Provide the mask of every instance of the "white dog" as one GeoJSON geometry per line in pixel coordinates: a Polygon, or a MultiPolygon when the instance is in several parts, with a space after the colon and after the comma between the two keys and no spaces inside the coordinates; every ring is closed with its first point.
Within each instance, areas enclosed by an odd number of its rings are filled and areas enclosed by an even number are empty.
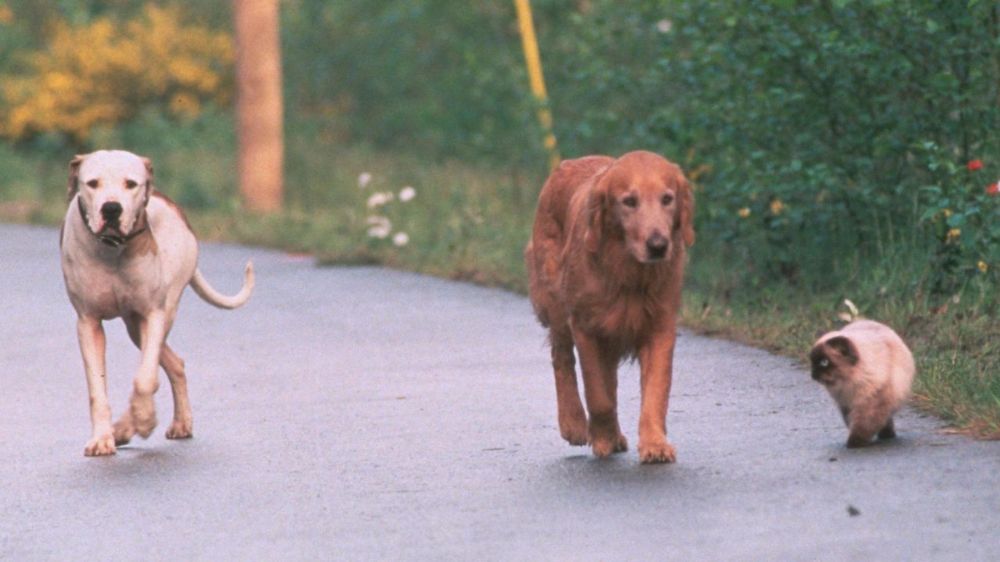
{"type": "Polygon", "coordinates": [[[255,279],[251,262],[246,264],[243,288],[234,296],[222,295],[210,286],[197,268],[198,244],[182,211],[169,199],[154,191],[151,161],[126,151],[99,151],[72,159],[69,177],[69,205],[61,233],[61,262],[68,295],[78,315],[77,330],[89,390],[92,436],[83,450],[86,456],[112,455],[136,433],[146,439],[157,425],[153,397],[158,387],[158,363],[165,369],[171,385],[174,404],[174,419],[165,436],[172,440],[192,437],[192,420],[183,362],[166,343],[184,287],[189,284],[202,299],[217,307],[231,309],[243,305],[251,295],[255,279]],[[106,379],[104,320],[121,317],[134,344],[141,349],[141,359],[128,410],[112,426],[106,379]]]}

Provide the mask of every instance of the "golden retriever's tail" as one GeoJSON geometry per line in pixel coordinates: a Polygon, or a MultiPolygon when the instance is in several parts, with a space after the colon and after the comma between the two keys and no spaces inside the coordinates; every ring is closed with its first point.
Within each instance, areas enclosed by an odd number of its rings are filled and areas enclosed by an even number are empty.
{"type": "Polygon", "coordinates": [[[238,308],[248,301],[254,288],[255,278],[252,262],[248,261],[245,268],[243,286],[237,294],[230,296],[225,295],[219,292],[211,286],[197,268],[190,282],[195,293],[208,303],[219,308],[228,309],[238,308]]]}

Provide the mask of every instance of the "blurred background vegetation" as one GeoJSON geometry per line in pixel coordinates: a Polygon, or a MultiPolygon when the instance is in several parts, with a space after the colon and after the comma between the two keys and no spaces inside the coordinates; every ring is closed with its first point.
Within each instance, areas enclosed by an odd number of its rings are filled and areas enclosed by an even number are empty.
{"type": "MultiPolygon", "coordinates": [[[[690,324],[801,355],[816,330],[830,327],[839,301],[851,297],[867,316],[889,321],[908,337],[922,361],[922,400],[951,419],[986,432],[1000,430],[1000,297],[1000,5],[993,1],[861,0],[698,2],[687,0],[534,0],[533,8],[560,152],[566,157],[647,148],[680,163],[697,185],[698,237],[691,264],[684,318],[690,324]]],[[[371,261],[524,289],[520,252],[548,164],[525,73],[513,2],[424,0],[345,1],[284,0],[281,13],[286,114],[286,211],[270,217],[241,212],[235,182],[230,4],[192,0],[0,0],[0,200],[6,217],[55,222],[62,211],[66,163],[73,153],[117,145],[152,157],[160,187],[191,210],[204,237],[237,239],[315,253],[332,262],[371,261]],[[408,238],[405,247],[369,235],[372,213],[384,213],[408,238]],[[413,202],[366,206],[372,192],[395,193],[405,185],[416,188],[413,202]]]]}

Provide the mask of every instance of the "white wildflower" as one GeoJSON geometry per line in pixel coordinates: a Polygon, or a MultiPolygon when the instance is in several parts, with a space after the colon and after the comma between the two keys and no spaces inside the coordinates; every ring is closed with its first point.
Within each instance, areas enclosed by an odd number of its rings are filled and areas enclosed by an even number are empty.
{"type": "Polygon", "coordinates": [[[659,32],[664,34],[669,33],[672,31],[673,24],[671,20],[667,19],[661,19],[656,23],[656,27],[659,32]]]}
{"type": "Polygon", "coordinates": [[[401,202],[407,202],[413,199],[416,195],[416,190],[411,186],[404,186],[400,191],[398,197],[401,202]]]}
{"type": "Polygon", "coordinates": [[[372,175],[368,172],[362,172],[358,177],[357,181],[359,188],[363,189],[370,183],[372,179],[372,175]]]}
{"type": "Polygon", "coordinates": [[[367,231],[369,237],[380,239],[385,239],[391,233],[392,227],[391,222],[388,218],[383,216],[373,215],[366,218],[366,223],[369,227],[367,231]]]}
{"type": "Polygon", "coordinates": [[[398,232],[393,236],[392,241],[395,246],[400,247],[407,245],[409,241],[409,236],[404,232],[398,232]]]}
{"type": "Polygon", "coordinates": [[[377,192],[368,197],[366,204],[367,208],[372,209],[386,204],[394,199],[394,194],[391,192],[377,192]]]}

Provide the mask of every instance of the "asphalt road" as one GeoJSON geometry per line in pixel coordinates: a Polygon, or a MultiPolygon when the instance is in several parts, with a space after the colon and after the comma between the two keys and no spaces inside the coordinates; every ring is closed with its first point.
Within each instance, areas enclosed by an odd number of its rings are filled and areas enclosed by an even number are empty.
{"type": "MultiPolygon", "coordinates": [[[[634,450],[601,462],[561,441],[556,426],[554,391],[543,333],[524,298],[504,292],[375,268],[318,268],[308,259],[252,248],[203,244],[200,266],[212,283],[229,293],[237,289],[245,259],[254,258],[258,288],[246,308],[230,312],[213,309],[188,291],[170,341],[187,363],[196,437],[181,443],[163,438],[171,407],[165,376],[157,399],[161,425],[148,441],[137,439],[110,458],[85,458],[82,453],[89,434],[85,381],[75,335],[75,317],[63,289],[54,229],[0,225],[0,343],[0,560],[1000,560],[1000,444],[941,433],[939,421],[907,411],[897,421],[898,441],[861,450],[843,448],[846,432],[832,402],[800,364],[743,346],[683,333],[679,341],[668,428],[679,455],[676,465],[642,466],[634,450]]],[[[108,331],[112,407],[116,415],[124,407],[138,357],[118,321],[108,331]]],[[[634,447],[638,404],[637,371],[626,365],[621,378],[621,421],[634,447]]]]}

